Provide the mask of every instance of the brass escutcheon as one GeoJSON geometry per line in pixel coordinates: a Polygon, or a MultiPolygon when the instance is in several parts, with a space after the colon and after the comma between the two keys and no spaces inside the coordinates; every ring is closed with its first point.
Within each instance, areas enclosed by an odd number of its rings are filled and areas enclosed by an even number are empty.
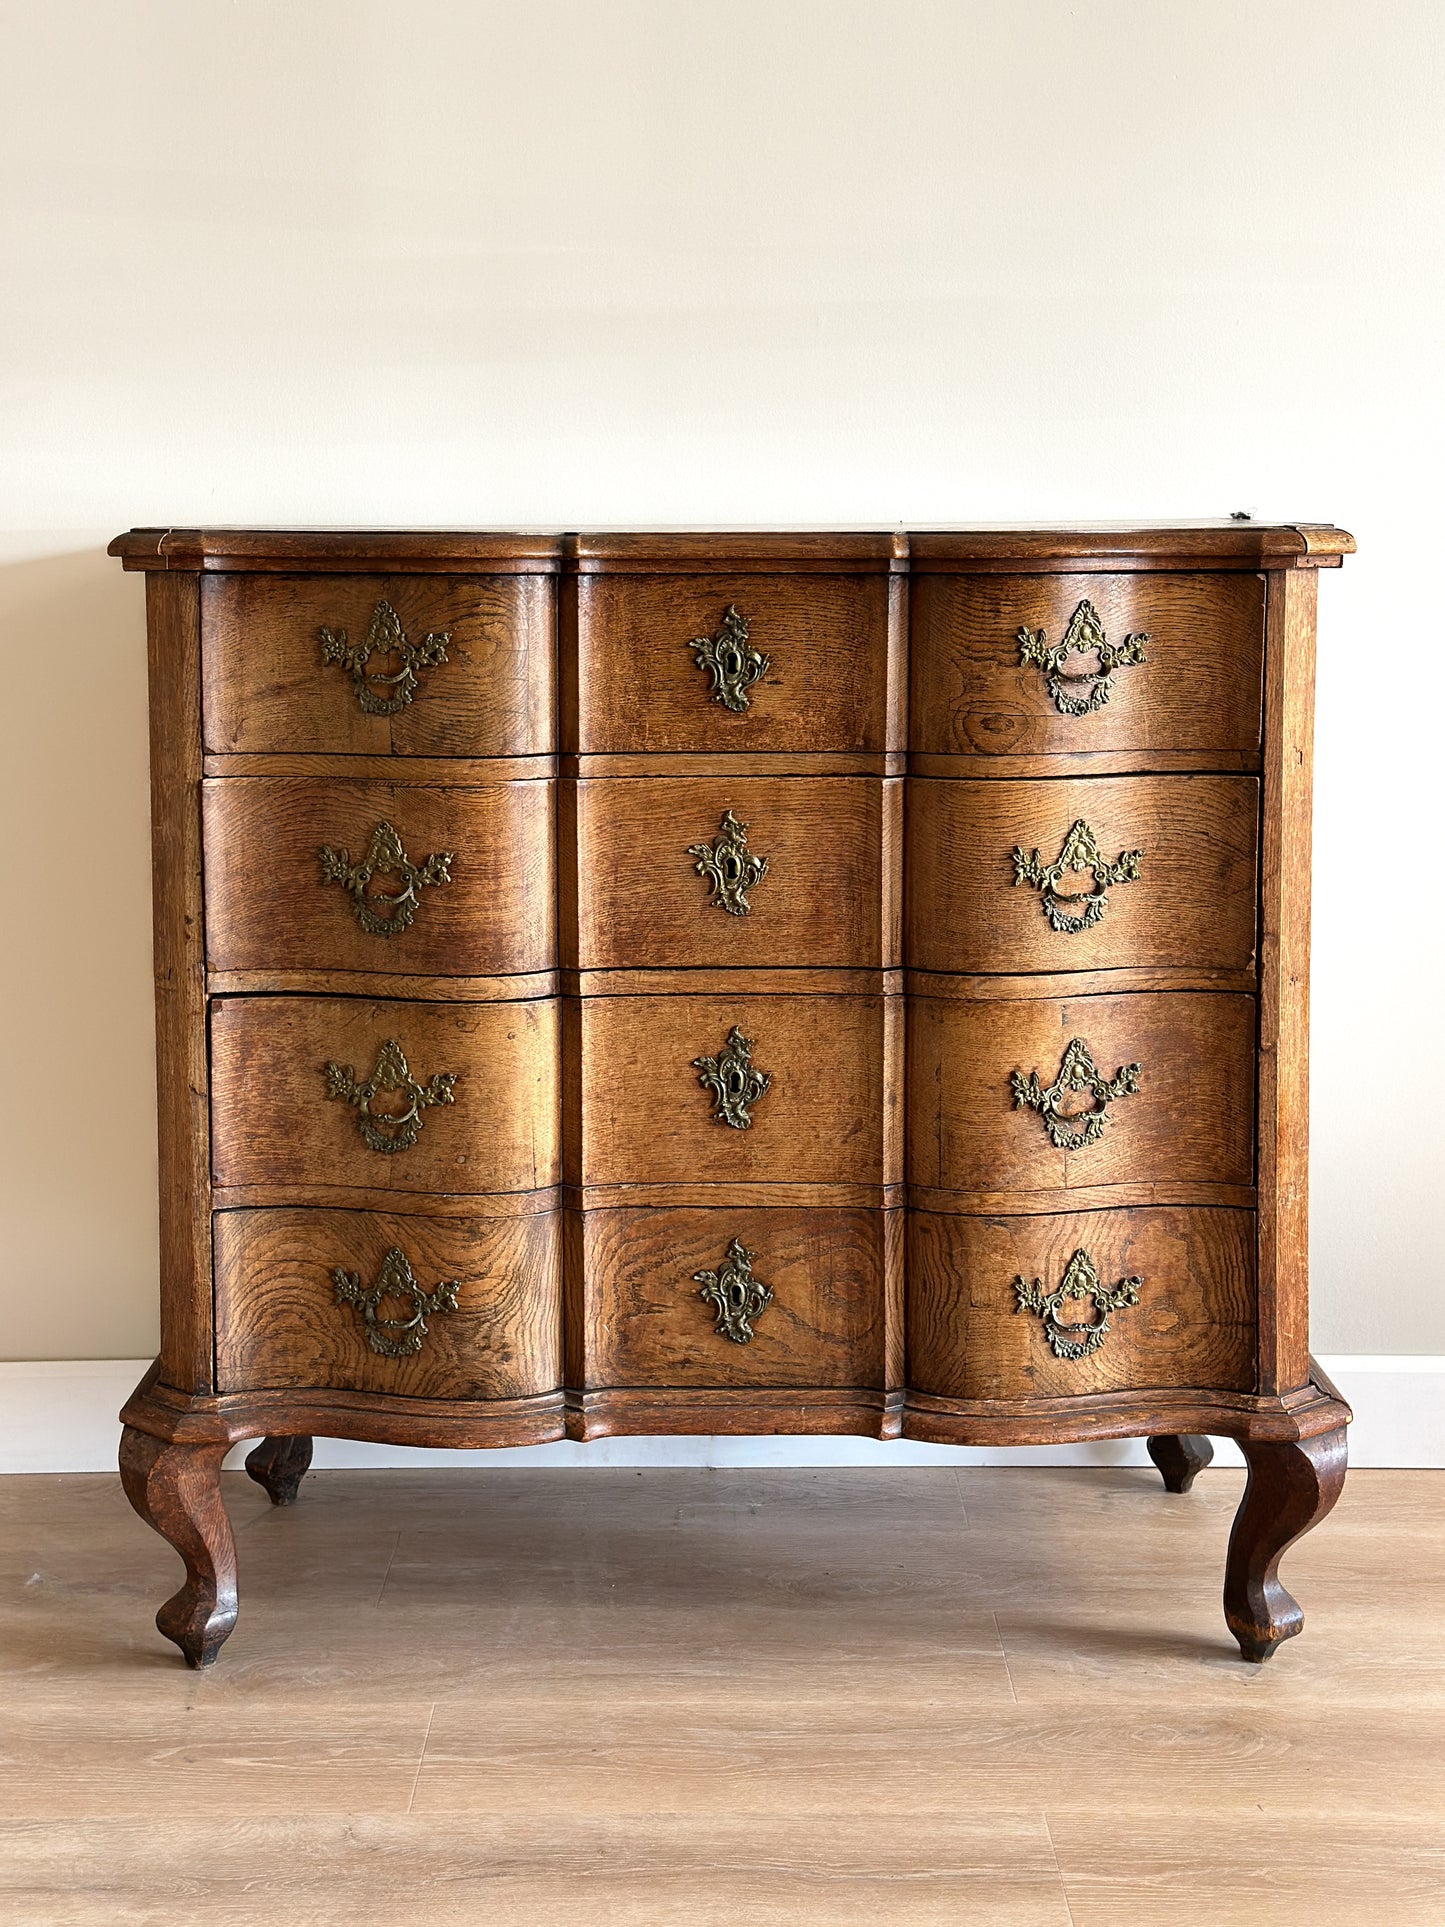
{"type": "Polygon", "coordinates": [[[1041,890],[1043,912],[1055,931],[1074,934],[1095,925],[1103,916],[1108,904],[1107,887],[1137,880],[1142,866],[1142,851],[1122,852],[1114,863],[1104,861],[1095,834],[1082,818],[1074,822],[1062,845],[1058,858],[1051,864],[1044,864],[1037,848],[1029,855],[1018,845],[1013,852],[1015,886],[1026,883],[1041,890]],[[1058,887],[1069,872],[1093,875],[1094,889],[1069,893],[1058,887]]]}
{"type": "Polygon", "coordinates": [[[351,894],[353,911],[363,931],[386,938],[407,931],[415,918],[420,887],[450,883],[453,851],[432,853],[420,867],[410,863],[394,825],[384,820],[376,825],[368,850],[360,862],[352,865],[349,849],[323,846],[320,852],[323,881],[339,884],[351,894]],[[367,895],[372,876],[399,876],[403,887],[395,894],[367,895]],[[385,914],[378,914],[378,904],[387,906],[385,914]]]}
{"type": "Polygon", "coordinates": [[[364,640],[354,647],[349,646],[346,629],[319,628],[323,664],[337,662],[351,674],[359,706],[366,714],[392,716],[411,703],[419,684],[417,669],[447,662],[448,632],[429,633],[418,646],[408,642],[397,613],[384,599],[375,605],[364,640]],[[368,670],[368,659],[375,653],[397,656],[401,666],[393,675],[368,670]]]}
{"type": "Polygon", "coordinates": [[[1078,717],[1095,712],[1108,702],[1116,670],[1146,662],[1142,645],[1151,640],[1148,631],[1130,635],[1114,646],[1107,642],[1101,617],[1089,599],[1079,602],[1058,645],[1047,646],[1045,629],[1034,632],[1022,625],[1017,632],[1021,666],[1035,663],[1044,674],[1046,686],[1059,714],[1078,717]],[[1065,666],[1070,654],[1086,655],[1097,654],[1098,670],[1070,673],[1065,666]],[[1070,691],[1087,688],[1087,694],[1075,695],[1070,691]]]}
{"type": "Polygon", "coordinates": [[[709,901],[732,915],[747,916],[752,908],[745,892],[762,880],[768,870],[768,857],[749,854],[747,840],[748,825],[736,819],[730,807],[722,815],[718,833],[711,844],[699,843],[688,847],[687,854],[696,859],[695,868],[709,883],[709,901]]]}
{"type": "Polygon", "coordinates": [[[1110,1332],[1109,1313],[1137,1304],[1143,1281],[1141,1277],[1122,1278],[1114,1287],[1104,1286],[1087,1251],[1081,1247],[1074,1253],[1056,1290],[1045,1293],[1041,1278],[1029,1285],[1021,1274],[1013,1280],[1017,1300],[1015,1311],[1031,1311],[1042,1317],[1046,1335],[1056,1357],[1074,1361],[1098,1350],[1110,1332]],[[1072,1322],[1060,1315],[1066,1300],[1091,1301],[1097,1316],[1091,1320],[1072,1322]]]}
{"type": "Polygon", "coordinates": [[[712,1094],[714,1104],[713,1119],[736,1129],[749,1129],[752,1123],[749,1107],[770,1089],[771,1074],[753,1069],[751,1058],[752,1042],[744,1037],[737,1026],[732,1026],[722,1051],[714,1056],[703,1056],[692,1060],[693,1067],[700,1071],[698,1082],[712,1094]]]}
{"type": "Polygon", "coordinates": [[[711,678],[711,697],[736,713],[745,710],[751,705],[746,691],[770,668],[771,658],[750,645],[747,618],[740,614],[735,605],[730,604],[725,611],[718,631],[712,636],[693,637],[689,645],[695,652],[696,666],[706,670],[711,678]]]}
{"type": "Polygon", "coordinates": [[[384,1041],[369,1081],[357,1083],[352,1066],[329,1062],[324,1069],[327,1098],[344,1100],[356,1108],[359,1132],[369,1148],[379,1153],[396,1153],[413,1147],[423,1126],[422,1110],[435,1105],[452,1104],[458,1073],[439,1072],[424,1086],[412,1077],[404,1052],[396,1039],[384,1041]],[[373,1113],[370,1106],[379,1093],[401,1093],[409,1101],[403,1111],[373,1113]]]}
{"type": "Polygon", "coordinates": [[[1086,1041],[1076,1038],[1067,1045],[1055,1083],[1043,1088],[1036,1070],[1025,1077],[1018,1069],[1011,1073],[1010,1082],[1015,1108],[1032,1108],[1041,1115],[1052,1143],[1060,1149],[1077,1150],[1098,1141],[1108,1120],[1108,1102],[1138,1091],[1142,1066],[1136,1063],[1121,1067],[1112,1080],[1105,1080],[1097,1069],[1086,1041]],[[1058,1107],[1068,1094],[1090,1093],[1096,1101],[1097,1109],[1065,1116],[1058,1107]]]}
{"type": "Polygon", "coordinates": [[[734,1343],[747,1344],[754,1336],[754,1323],[773,1300],[772,1288],[752,1275],[751,1264],[754,1255],[735,1238],[730,1242],[724,1261],[717,1270],[702,1270],[693,1274],[693,1280],[701,1285],[699,1296],[712,1307],[716,1317],[715,1332],[734,1343]]]}
{"type": "Polygon", "coordinates": [[[455,1280],[439,1283],[431,1293],[424,1292],[417,1284],[405,1254],[394,1246],[384,1256],[374,1288],[362,1288],[359,1274],[336,1267],[331,1272],[337,1303],[353,1305],[361,1312],[370,1349],[384,1356],[397,1359],[418,1353],[427,1334],[426,1316],[456,1310],[459,1285],[455,1280]],[[383,1318],[378,1315],[382,1303],[389,1298],[410,1301],[410,1318],[383,1318]]]}

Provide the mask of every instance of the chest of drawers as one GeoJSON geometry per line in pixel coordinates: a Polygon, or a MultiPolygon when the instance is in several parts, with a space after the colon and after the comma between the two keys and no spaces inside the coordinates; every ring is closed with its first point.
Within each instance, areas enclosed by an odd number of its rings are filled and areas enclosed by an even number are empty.
{"type": "Polygon", "coordinates": [[[1239,1440],[1251,1471],[1226,1563],[1225,1614],[1246,1658],[1261,1660],[1303,1623],[1276,1570],[1281,1552],[1339,1496],[1348,1411],[1307,1355],[1307,1008],[1311,714],[1316,576],[1354,546],[1338,529],[1244,524],[1106,531],[546,536],[134,530],[111,549],[148,580],[162,1231],[162,1354],[124,1411],[121,1471],[134,1507],[181,1552],[187,1577],[157,1621],[193,1665],[212,1660],[236,1618],[236,1564],[218,1473],[230,1445],[257,1437],[247,1467],[279,1504],[294,1499],[315,1434],[468,1448],[634,1432],[841,1433],[990,1446],[1144,1435],[1170,1489],[1185,1490],[1217,1434],[1239,1440]]]}

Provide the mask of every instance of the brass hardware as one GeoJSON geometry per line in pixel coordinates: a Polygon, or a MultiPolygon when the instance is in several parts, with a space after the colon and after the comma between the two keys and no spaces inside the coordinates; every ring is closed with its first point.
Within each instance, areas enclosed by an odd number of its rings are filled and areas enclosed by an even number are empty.
{"type": "Polygon", "coordinates": [[[753,1123],[748,1108],[770,1089],[771,1074],[752,1069],[751,1053],[752,1043],[733,1025],[722,1051],[715,1056],[703,1056],[691,1061],[700,1072],[699,1083],[711,1092],[714,1103],[713,1119],[736,1129],[749,1129],[753,1123]]]}
{"type": "Polygon", "coordinates": [[[1043,1318],[1045,1333],[1057,1358],[1075,1360],[1096,1352],[1110,1333],[1109,1313],[1138,1304],[1142,1277],[1125,1278],[1112,1287],[1104,1286],[1085,1248],[1074,1252],[1057,1290],[1045,1293],[1041,1278],[1029,1285],[1021,1275],[1013,1280],[1017,1299],[1015,1311],[1031,1311],[1043,1318]],[[1091,1301],[1097,1318],[1076,1323],[1059,1316],[1066,1300],[1091,1301]]]}
{"type": "Polygon", "coordinates": [[[384,820],[377,825],[364,858],[353,866],[349,850],[323,846],[320,853],[324,881],[340,884],[351,893],[354,913],[362,929],[370,934],[388,937],[406,931],[414,920],[418,902],[417,891],[424,886],[450,883],[450,866],[454,859],[454,852],[432,853],[420,868],[408,860],[395,827],[384,820]],[[368,896],[368,886],[373,876],[399,876],[403,886],[397,894],[368,896]],[[389,906],[386,915],[377,915],[377,904],[389,906]]]}
{"type": "Polygon", "coordinates": [[[1136,880],[1140,873],[1143,851],[1122,852],[1114,864],[1104,861],[1096,837],[1083,819],[1074,822],[1054,863],[1045,865],[1037,848],[1028,856],[1020,845],[1014,848],[1015,887],[1025,882],[1041,890],[1044,914],[1056,932],[1077,933],[1099,922],[1108,906],[1107,887],[1136,880]],[[1067,893],[1058,887],[1068,872],[1091,873],[1096,887],[1091,891],[1067,893]],[[1064,906],[1083,905],[1078,915],[1064,906]]]}
{"type": "Polygon", "coordinates": [[[354,647],[348,646],[347,631],[320,627],[323,665],[336,662],[351,674],[360,708],[367,714],[392,716],[410,704],[420,683],[416,670],[446,662],[449,632],[429,633],[418,646],[408,643],[398,616],[388,601],[382,600],[375,605],[364,640],[354,647]],[[366,668],[372,653],[398,656],[402,667],[389,676],[366,668]]]}
{"type": "Polygon", "coordinates": [[[1090,600],[1084,599],[1077,605],[1060,643],[1047,647],[1045,629],[1032,632],[1024,625],[1017,632],[1021,666],[1034,663],[1043,671],[1048,692],[1060,714],[1077,717],[1098,711],[1109,699],[1115,670],[1145,662],[1142,645],[1151,639],[1147,631],[1127,636],[1122,643],[1113,646],[1107,642],[1101,617],[1090,600]],[[1097,653],[1099,669],[1070,674],[1065,667],[1069,654],[1086,655],[1091,652],[1097,653]],[[1070,694],[1071,689],[1080,689],[1091,684],[1085,696],[1070,694]]]}
{"type": "Polygon", "coordinates": [[[711,677],[711,697],[735,712],[741,712],[750,706],[746,692],[770,667],[771,659],[748,642],[748,620],[730,603],[715,635],[694,637],[689,645],[695,652],[696,666],[705,669],[711,677]]]}
{"type": "Polygon", "coordinates": [[[1057,1078],[1049,1088],[1042,1087],[1036,1070],[1026,1077],[1016,1069],[1009,1077],[1015,1108],[1032,1108],[1040,1113],[1052,1143],[1060,1149],[1077,1150],[1098,1141],[1108,1120],[1107,1103],[1138,1090],[1142,1065],[1136,1063],[1121,1067],[1111,1081],[1101,1077],[1085,1040],[1074,1038],[1063,1053],[1057,1078]],[[1066,1094],[1091,1093],[1098,1108],[1087,1112],[1065,1115],[1058,1108],[1066,1094]]]}
{"type": "Polygon", "coordinates": [[[400,1044],[392,1038],[382,1044],[369,1081],[358,1084],[352,1067],[330,1062],[324,1068],[327,1098],[341,1099],[356,1107],[359,1132],[369,1148],[380,1153],[395,1153],[411,1148],[416,1142],[424,1121],[419,1113],[429,1106],[454,1103],[453,1090],[458,1073],[439,1072],[424,1086],[412,1077],[400,1044]],[[408,1099],[407,1109],[399,1112],[371,1112],[371,1104],[379,1093],[400,1092],[408,1099]]]}
{"type": "Polygon", "coordinates": [[[439,1283],[431,1294],[423,1291],[417,1284],[406,1256],[395,1246],[384,1255],[375,1287],[363,1289],[359,1274],[335,1267],[331,1274],[338,1304],[353,1304],[361,1313],[370,1350],[396,1360],[418,1352],[427,1333],[426,1316],[456,1310],[459,1285],[455,1280],[439,1283]],[[387,1298],[411,1300],[412,1315],[408,1318],[380,1318],[377,1312],[387,1298]]]}
{"type": "Polygon", "coordinates": [[[763,879],[768,870],[768,858],[749,854],[747,843],[747,824],[739,822],[730,807],[723,812],[718,833],[711,844],[702,843],[689,846],[686,853],[696,859],[695,868],[709,882],[709,901],[732,915],[745,917],[752,908],[745,893],[763,879]]]}
{"type": "Polygon", "coordinates": [[[724,1262],[717,1270],[702,1270],[693,1274],[693,1280],[703,1286],[698,1295],[711,1306],[716,1315],[715,1332],[734,1343],[747,1344],[754,1336],[753,1324],[773,1300],[772,1288],[753,1276],[751,1269],[753,1255],[735,1237],[729,1245],[724,1262]]]}

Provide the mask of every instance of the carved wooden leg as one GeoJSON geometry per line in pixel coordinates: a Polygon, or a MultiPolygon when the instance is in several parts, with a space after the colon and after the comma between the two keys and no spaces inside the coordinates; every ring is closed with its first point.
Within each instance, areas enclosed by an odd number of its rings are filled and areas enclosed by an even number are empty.
{"type": "Polygon", "coordinates": [[[158,1611],[155,1623],[162,1634],[179,1646],[190,1666],[198,1668],[211,1664],[234,1624],[237,1613],[236,1561],[233,1536],[221,1497],[219,1475],[227,1447],[224,1443],[187,1444],[169,1443],[127,1425],[123,1429],[120,1451],[120,1471],[125,1493],[136,1512],[177,1550],[186,1565],[186,1583],[158,1611]]]}
{"type": "Polygon", "coordinates": [[[249,1476],[266,1490],[274,1506],[285,1506],[295,1504],[300,1483],[310,1466],[312,1455],[312,1438],[303,1436],[268,1437],[253,1449],[246,1459],[245,1468],[249,1476]]]}
{"type": "Polygon", "coordinates": [[[1240,1441],[1250,1474],[1232,1532],[1227,1558],[1224,1592],[1225,1616],[1246,1660],[1263,1663],[1282,1642],[1303,1630],[1303,1611],[1277,1578],[1282,1552],[1329,1513],[1343,1488],[1347,1461],[1346,1431],[1344,1427],[1297,1443],[1240,1441]]]}
{"type": "Polygon", "coordinates": [[[1149,1455],[1161,1473],[1166,1488],[1170,1493],[1183,1494],[1189,1491],[1197,1475],[1211,1463],[1214,1449],[1208,1438],[1200,1435],[1161,1435],[1148,1438],[1147,1445],[1149,1455]]]}

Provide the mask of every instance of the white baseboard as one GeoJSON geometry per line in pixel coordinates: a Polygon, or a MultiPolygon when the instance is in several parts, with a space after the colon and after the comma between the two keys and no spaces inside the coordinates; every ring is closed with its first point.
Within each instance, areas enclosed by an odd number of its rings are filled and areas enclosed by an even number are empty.
{"type": "MultiPolygon", "coordinates": [[[[1105,1465],[1147,1463],[1142,1441],[1126,1440],[1047,1448],[953,1448],[915,1443],[786,1436],[745,1438],[699,1437],[620,1438],[470,1452],[414,1449],[319,1439],[314,1463],[319,1467],[408,1465],[635,1466],[759,1467],[763,1466],[1025,1464],[1105,1465]]],[[[0,1473],[107,1471],[114,1469],[119,1428],[115,1414],[148,1367],[149,1360],[0,1362],[0,1473]]],[[[1349,1445],[1355,1467],[1445,1468],[1445,1355],[1360,1355],[1327,1357],[1320,1362],[1356,1412],[1349,1445]]],[[[1238,1449],[1225,1440],[1218,1445],[1218,1462],[1239,1464],[1238,1449]]],[[[239,1463],[245,1449],[239,1447],[229,1463],[239,1463]]]]}

